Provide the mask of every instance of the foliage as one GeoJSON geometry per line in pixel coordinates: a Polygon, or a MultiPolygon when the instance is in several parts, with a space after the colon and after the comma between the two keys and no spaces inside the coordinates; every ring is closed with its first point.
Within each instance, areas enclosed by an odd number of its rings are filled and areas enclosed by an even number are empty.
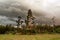
{"type": "Polygon", "coordinates": [[[5,25],[7,26],[0,25],[0,34],[3,34],[8,33],[6,34],[10,33],[14,33],[16,29],[10,25],[5,25]]]}
{"type": "MultiPolygon", "coordinates": [[[[25,26],[21,28],[19,28],[19,33],[26,34],[32,34],[45,33],[60,33],[60,25],[51,27],[51,26],[46,25],[42,26],[43,25],[36,25],[38,26],[34,26],[32,29],[28,29],[28,31],[25,26]]],[[[6,34],[4,33],[9,34],[9,33],[16,34],[17,32],[17,28],[14,28],[11,24],[9,25],[5,25],[7,26],[0,25],[0,34],[6,34]]]]}

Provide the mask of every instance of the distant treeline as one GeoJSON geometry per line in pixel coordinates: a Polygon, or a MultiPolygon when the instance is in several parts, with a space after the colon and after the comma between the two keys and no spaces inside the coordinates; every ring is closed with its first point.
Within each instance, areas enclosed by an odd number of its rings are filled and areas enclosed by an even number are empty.
{"type": "Polygon", "coordinates": [[[21,28],[23,29],[19,28],[17,33],[17,28],[14,27],[10,25],[5,25],[7,26],[0,25],[0,34],[7,34],[11,33],[14,34],[18,33],[25,34],[33,34],[46,33],[60,33],[60,25],[55,26],[53,27],[45,25],[45,26],[38,25],[33,27],[32,29],[26,29],[25,27],[21,28]]]}
{"type": "Polygon", "coordinates": [[[16,29],[11,25],[5,25],[7,26],[0,25],[0,34],[4,34],[15,33],[16,29]]]}

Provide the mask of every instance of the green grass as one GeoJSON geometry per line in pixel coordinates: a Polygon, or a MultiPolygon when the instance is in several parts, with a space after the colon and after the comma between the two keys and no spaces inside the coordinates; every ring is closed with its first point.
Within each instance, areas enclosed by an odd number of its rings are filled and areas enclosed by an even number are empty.
{"type": "Polygon", "coordinates": [[[60,34],[44,34],[32,35],[18,35],[6,34],[3,35],[2,33],[0,36],[0,40],[60,40],[60,34]]]}

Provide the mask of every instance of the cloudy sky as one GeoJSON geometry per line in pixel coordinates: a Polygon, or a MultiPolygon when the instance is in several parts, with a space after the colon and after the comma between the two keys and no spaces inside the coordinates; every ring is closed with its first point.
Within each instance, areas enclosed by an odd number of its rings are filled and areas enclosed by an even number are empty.
{"type": "Polygon", "coordinates": [[[20,16],[18,15],[22,16],[23,19],[26,17],[28,9],[31,9],[33,13],[33,14],[39,21],[44,20],[41,22],[46,22],[48,20],[49,22],[54,15],[55,17],[56,24],[60,24],[60,0],[0,0],[0,24],[13,24],[17,23],[13,20],[16,20],[17,16],[20,16]]]}

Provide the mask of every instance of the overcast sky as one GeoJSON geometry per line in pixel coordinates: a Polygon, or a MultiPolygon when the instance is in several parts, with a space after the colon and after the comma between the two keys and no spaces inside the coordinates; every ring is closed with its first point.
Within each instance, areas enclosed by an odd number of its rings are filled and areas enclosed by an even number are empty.
{"type": "Polygon", "coordinates": [[[57,24],[60,24],[60,0],[0,0],[0,24],[4,24],[2,23],[7,24],[9,23],[10,25],[11,23],[14,24],[16,22],[12,20],[17,18],[16,17],[20,15],[21,16],[24,18],[25,17],[26,17],[28,9],[31,9],[33,13],[34,16],[37,17],[38,21],[39,20],[47,21],[45,20],[51,21],[50,20],[53,16],[55,16],[55,20],[57,24]],[[43,19],[41,19],[41,18],[42,18],[43,19]],[[8,21],[9,21],[9,22],[8,23],[8,21]],[[48,20],[48,19],[49,19],[49,20],[48,20]]]}

